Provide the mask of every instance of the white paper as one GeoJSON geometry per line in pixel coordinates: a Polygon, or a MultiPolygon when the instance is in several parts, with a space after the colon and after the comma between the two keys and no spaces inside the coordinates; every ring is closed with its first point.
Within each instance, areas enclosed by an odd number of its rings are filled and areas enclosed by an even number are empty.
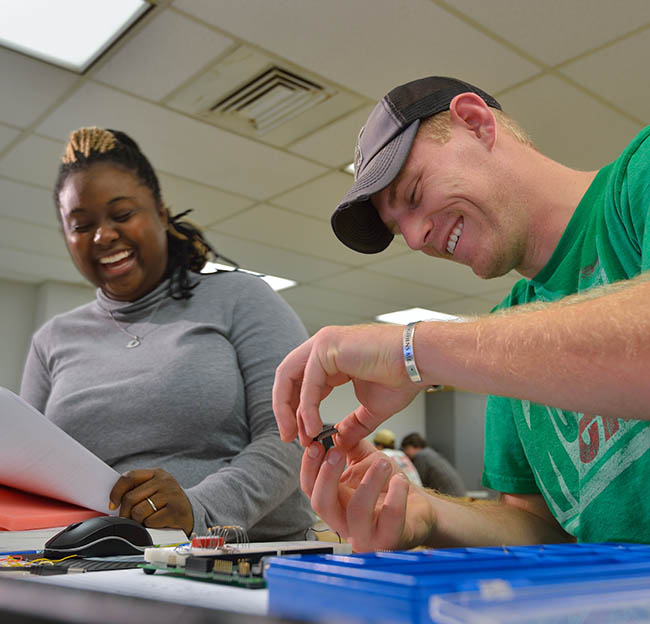
{"type": "Polygon", "coordinates": [[[115,515],[118,511],[108,511],[109,495],[120,475],[91,452],[15,394],[4,388],[0,388],[0,483],[21,490],[55,498],[108,514],[115,515]]]}

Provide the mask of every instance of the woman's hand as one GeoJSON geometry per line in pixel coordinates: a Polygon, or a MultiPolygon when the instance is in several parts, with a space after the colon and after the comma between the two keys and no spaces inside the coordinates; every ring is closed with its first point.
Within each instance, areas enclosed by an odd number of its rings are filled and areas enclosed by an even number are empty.
{"type": "Polygon", "coordinates": [[[393,462],[366,440],[361,440],[357,445],[347,451],[348,468],[344,470],[346,456],[341,447],[334,446],[326,454],[322,443],[312,443],[305,449],[301,471],[301,487],[311,499],[313,509],[328,526],[348,541],[356,552],[371,551],[381,549],[404,549],[422,545],[436,528],[436,516],[434,510],[434,499],[422,489],[410,483],[393,462]]]}
{"type": "Polygon", "coordinates": [[[181,528],[189,536],[192,532],[194,521],[191,505],[186,495],[174,477],[164,470],[157,468],[155,469],[140,469],[132,470],[122,475],[111,490],[109,507],[113,509],[120,507],[120,516],[133,519],[151,528],[181,528]]]}

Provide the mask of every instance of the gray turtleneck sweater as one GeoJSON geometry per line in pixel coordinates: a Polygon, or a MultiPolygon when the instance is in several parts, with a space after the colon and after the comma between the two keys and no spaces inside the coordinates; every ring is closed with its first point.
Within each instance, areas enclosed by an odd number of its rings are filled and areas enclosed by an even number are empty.
{"type": "Polygon", "coordinates": [[[307,499],[298,486],[301,454],[298,444],[281,442],[270,402],[275,370],[285,355],[307,337],[303,326],[289,306],[261,279],[238,271],[196,277],[200,282],[189,300],[175,300],[168,295],[166,282],[138,301],[125,303],[110,300],[98,289],[95,301],[53,318],[35,333],[27,359],[21,387],[22,397],[117,471],[160,467],[175,477],[189,498],[194,516],[194,531],[200,534],[215,525],[241,525],[247,528],[251,541],[302,539],[314,519],[307,499]],[[126,349],[130,333],[141,337],[140,347],[126,349]]]}

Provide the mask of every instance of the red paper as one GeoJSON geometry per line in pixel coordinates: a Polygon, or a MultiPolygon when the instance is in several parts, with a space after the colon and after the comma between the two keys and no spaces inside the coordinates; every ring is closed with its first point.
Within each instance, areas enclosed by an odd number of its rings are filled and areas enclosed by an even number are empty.
{"type": "Polygon", "coordinates": [[[69,503],[43,496],[28,493],[5,486],[0,486],[0,530],[13,531],[40,529],[64,526],[105,514],[69,503]]]}

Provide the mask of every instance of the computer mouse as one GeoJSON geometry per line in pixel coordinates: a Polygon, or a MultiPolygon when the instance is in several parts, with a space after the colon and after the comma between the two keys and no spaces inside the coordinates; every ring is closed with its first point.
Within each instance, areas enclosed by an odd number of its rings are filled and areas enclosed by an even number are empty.
{"type": "Polygon", "coordinates": [[[153,545],[152,539],[146,528],[141,524],[131,519],[114,516],[100,516],[69,525],[46,542],[44,550],[44,558],[56,559],[75,554],[81,557],[94,557],[143,554],[145,548],[153,545]]]}

